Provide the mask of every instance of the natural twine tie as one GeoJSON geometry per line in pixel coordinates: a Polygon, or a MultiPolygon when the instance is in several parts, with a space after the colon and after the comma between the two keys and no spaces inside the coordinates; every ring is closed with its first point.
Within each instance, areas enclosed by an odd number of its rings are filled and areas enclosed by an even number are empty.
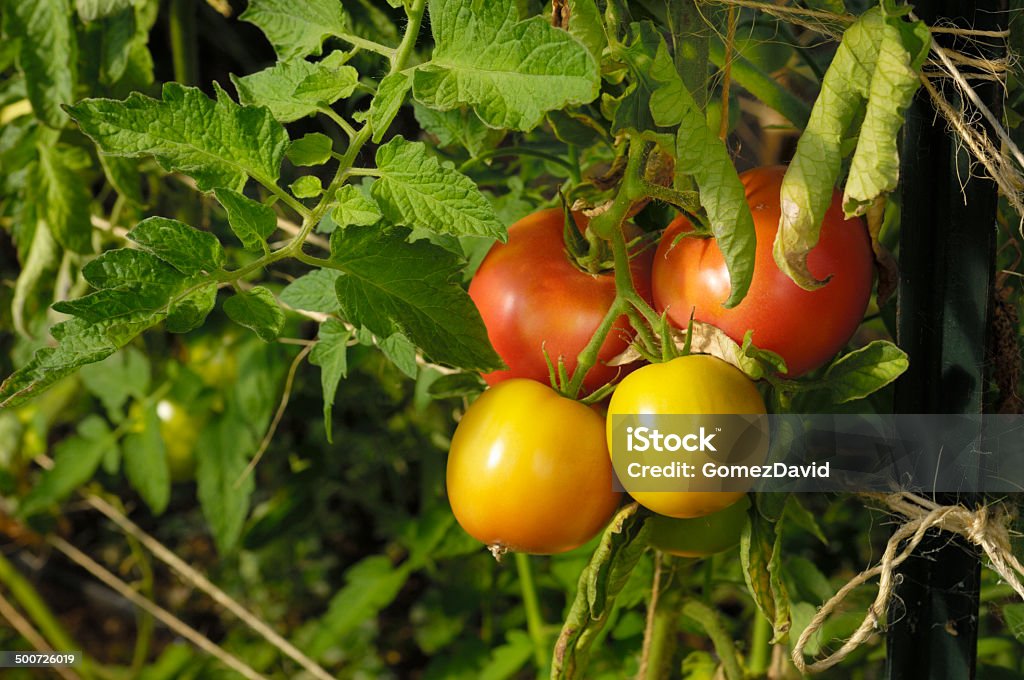
{"type": "Polygon", "coordinates": [[[1019,596],[1024,600],[1024,567],[1012,553],[1009,528],[1011,517],[1003,505],[985,505],[973,510],[961,505],[944,506],[917,495],[904,492],[893,494],[865,494],[906,518],[906,522],[893,533],[878,564],[861,572],[847,583],[821,607],[798,639],[792,653],[792,659],[800,673],[814,673],[824,671],[840,662],[855,649],[866,642],[877,629],[884,629],[886,613],[897,582],[895,569],[909,557],[930,530],[937,529],[961,536],[980,548],[988,558],[990,568],[1012,587],[1019,596]],[[879,579],[878,594],[855,633],[836,652],[807,664],[804,656],[804,649],[811,637],[820,632],[826,620],[852,591],[878,575],[879,579]]]}

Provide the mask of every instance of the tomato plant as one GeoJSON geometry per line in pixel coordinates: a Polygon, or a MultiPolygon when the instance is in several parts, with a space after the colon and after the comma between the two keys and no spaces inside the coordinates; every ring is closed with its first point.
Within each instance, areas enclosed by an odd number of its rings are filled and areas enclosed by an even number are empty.
{"type": "Polygon", "coordinates": [[[747,511],[750,506],[749,500],[745,496],[727,507],[705,516],[693,518],[674,518],[656,515],[649,520],[651,545],[661,551],[679,557],[697,558],[705,557],[731,549],[739,544],[742,531],[747,521],[747,511]]]}
{"type": "MultiPolygon", "coordinates": [[[[495,245],[483,261],[470,284],[469,292],[480,312],[493,346],[509,368],[484,374],[484,379],[492,385],[509,378],[527,378],[543,382],[549,381],[548,361],[557,366],[560,358],[570,375],[575,369],[577,357],[599,327],[615,296],[615,283],[612,273],[589,273],[571,260],[563,239],[564,215],[560,209],[549,209],[529,215],[509,227],[508,243],[495,245]]],[[[583,383],[585,390],[592,391],[621,375],[623,368],[606,364],[627,348],[634,334],[626,316],[621,314],[614,322],[598,352],[596,364],[586,373],[583,383]]],[[[634,284],[642,296],[649,298],[651,251],[647,250],[631,258],[631,273],[634,284]]],[[[587,220],[578,213],[573,216],[581,230],[585,229],[587,220]]]]}
{"type": "Polygon", "coordinates": [[[692,310],[695,319],[718,326],[739,343],[750,329],[756,346],[781,354],[791,376],[801,375],[824,364],[843,348],[861,322],[872,287],[873,258],[866,228],[861,219],[843,219],[840,192],[835,192],[821,228],[820,240],[808,257],[808,266],[815,276],[828,279],[827,285],[812,291],[802,289],[780,270],[773,259],[772,249],[781,214],[779,192],[786,168],[773,167],[751,170],[741,175],[756,228],[757,246],[751,287],[744,300],[732,308],[725,308],[731,283],[727,265],[715,240],[684,236],[691,229],[688,221],[681,216],[666,229],[655,257],[652,288],[655,302],[679,327],[686,328],[692,310]]]}
{"type": "Polygon", "coordinates": [[[517,551],[546,554],[568,551],[588,541],[607,523],[621,496],[613,490],[613,474],[605,444],[603,419],[588,407],[558,395],[550,388],[529,379],[511,379],[489,389],[466,411],[453,437],[447,467],[447,491],[456,519],[470,535],[487,545],[517,551]]]}
{"type": "MultiPolygon", "coordinates": [[[[765,414],[766,410],[764,402],[754,383],[734,367],[715,357],[707,355],[688,355],[664,363],[642,367],[629,375],[617,387],[610,400],[606,427],[608,446],[612,447],[612,422],[615,415],[644,414],[765,414]]],[[[659,514],[679,518],[696,518],[715,513],[733,504],[744,494],[738,491],[631,491],[631,495],[642,505],[659,514]]]]}

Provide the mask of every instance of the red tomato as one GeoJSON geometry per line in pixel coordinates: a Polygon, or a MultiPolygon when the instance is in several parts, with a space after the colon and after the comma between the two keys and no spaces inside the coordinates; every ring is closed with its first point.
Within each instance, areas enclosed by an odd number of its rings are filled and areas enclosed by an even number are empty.
{"type": "Polygon", "coordinates": [[[673,246],[676,236],[691,227],[686,218],[678,217],[665,231],[655,257],[652,288],[656,309],[666,311],[674,324],[685,329],[693,307],[695,320],[713,324],[741,343],[747,330],[753,330],[753,343],[760,348],[776,352],[785,359],[790,376],[798,376],[824,364],[846,344],[862,320],[872,287],[873,259],[868,233],[861,219],[843,219],[840,193],[836,191],[823,223],[818,244],[808,255],[808,269],[817,278],[833,277],[826,285],[812,292],[800,288],[775,265],[772,250],[780,216],[780,189],[785,166],[753,169],[740,175],[755,223],[757,241],[755,267],[749,292],[740,304],[729,310],[721,305],[729,297],[731,282],[725,261],[715,239],[682,238],[673,246]]]}
{"type": "MultiPolygon", "coordinates": [[[[591,338],[614,299],[615,287],[612,273],[594,275],[578,269],[567,256],[563,239],[563,212],[559,209],[548,209],[529,215],[510,226],[508,243],[495,245],[483,261],[469,288],[469,293],[479,309],[493,346],[510,369],[483,375],[488,384],[493,385],[510,378],[527,378],[548,384],[549,376],[544,350],[555,365],[561,356],[570,375],[575,368],[577,356],[591,338]]],[[[605,363],[626,349],[634,334],[625,316],[621,316],[600,349],[598,362],[586,375],[583,388],[589,392],[626,373],[622,367],[609,366],[605,363]]],[[[650,299],[650,273],[651,254],[647,252],[632,258],[631,266],[634,285],[643,297],[650,299]]],[[[586,217],[577,213],[575,217],[579,228],[586,228],[586,217]]]]}

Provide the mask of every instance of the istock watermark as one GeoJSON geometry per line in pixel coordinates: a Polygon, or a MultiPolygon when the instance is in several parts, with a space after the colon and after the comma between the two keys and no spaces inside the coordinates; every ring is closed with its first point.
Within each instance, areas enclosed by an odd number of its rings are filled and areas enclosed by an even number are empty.
{"type": "Polygon", "coordinates": [[[1008,493],[1024,491],[1024,417],[1016,415],[925,415],[737,414],[717,415],[695,414],[630,414],[612,416],[611,454],[619,488],[632,492],[673,491],[706,491],[887,492],[891,491],[1008,493]]]}

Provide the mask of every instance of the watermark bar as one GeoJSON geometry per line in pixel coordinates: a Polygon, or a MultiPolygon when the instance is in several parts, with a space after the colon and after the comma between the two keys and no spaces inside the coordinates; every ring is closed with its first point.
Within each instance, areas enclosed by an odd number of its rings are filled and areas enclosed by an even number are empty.
{"type": "Polygon", "coordinates": [[[1024,417],[1017,415],[896,415],[800,414],[740,415],[632,414],[612,417],[612,459],[620,489],[629,491],[776,492],[882,492],[909,491],[917,493],[1007,493],[1024,491],[1024,417]]]}
{"type": "Polygon", "coordinates": [[[76,651],[68,652],[36,652],[14,651],[0,651],[0,668],[51,668],[76,666],[81,659],[81,652],[76,651]]]}

